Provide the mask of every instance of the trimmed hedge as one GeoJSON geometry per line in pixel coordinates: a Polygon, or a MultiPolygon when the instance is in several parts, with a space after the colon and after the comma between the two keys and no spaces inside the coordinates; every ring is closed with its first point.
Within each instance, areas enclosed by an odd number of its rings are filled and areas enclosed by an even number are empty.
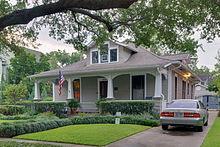
{"type": "Polygon", "coordinates": [[[100,102],[100,107],[101,113],[109,113],[113,115],[117,113],[115,112],[121,112],[123,114],[140,114],[146,112],[152,112],[152,110],[154,106],[154,102],[152,101],[137,101],[133,100],[135,101],[112,101],[100,102]]]}
{"type": "Polygon", "coordinates": [[[34,110],[40,113],[48,112],[49,111],[53,112],[57,116],[61,118],[67,117],[67,103],[65,102],[34,102],[34,110]]]}
{"type": "Polygon", "coordinates": [[[0,115],[0,120],[21,120],[34,119],[38,116],[35,115],[32,116],[28,115],[18,115],[8,116],[0,115]]]}
{"type": "Polygon", "coordinates": [[[158,126],[159,124],[159,120],[147,120],[137,119],[131,116],[120,116],[122,117],[108,115],[110,116],[91,116],[79,117],[75,117],[63,119],[42,120],[28,120],[28,121],[4,123],[0,124],[0,137],[11,137],[23,134],[29,133],[33,133],[52,129],[65,126],[77,124],[90,124],[105,123],[109,123],[114,124],[115,122],[115,118],[121,118],[121,124],[134,124],[152,126],[158,126]]]}
{"type": "Polygon", "coordinates": [[[24,106],[10,105],[0,105],[0,114],[7,115],[13,115],[22,114],[26,112],[26,108],[24,106]]]}

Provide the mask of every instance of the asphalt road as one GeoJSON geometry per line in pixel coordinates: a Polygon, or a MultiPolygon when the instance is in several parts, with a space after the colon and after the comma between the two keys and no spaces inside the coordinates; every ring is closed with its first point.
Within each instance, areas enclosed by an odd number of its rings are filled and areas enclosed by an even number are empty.
{"type": "Polygon", "coordinates": [[[209,125],[204,127],[204,131],[202,132],[196,132],[195,128],[175,127],[169,127],[169,130],[164,131],[161,127],[156,127],[137,134],[131,136],[111,144],[107,145],[107,147],[200,147],[216,117],[218,112],[216,111],[209,111],[209,125]]]}

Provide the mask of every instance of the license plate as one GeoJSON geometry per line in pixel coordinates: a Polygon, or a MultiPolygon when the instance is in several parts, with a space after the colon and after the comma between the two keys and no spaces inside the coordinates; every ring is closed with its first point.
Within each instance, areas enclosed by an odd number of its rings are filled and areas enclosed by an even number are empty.
{"type": "Polygon", "coordinates": [[[183,117],[183,113],[179,112],[175,112],[175,117],[183,117]]]}

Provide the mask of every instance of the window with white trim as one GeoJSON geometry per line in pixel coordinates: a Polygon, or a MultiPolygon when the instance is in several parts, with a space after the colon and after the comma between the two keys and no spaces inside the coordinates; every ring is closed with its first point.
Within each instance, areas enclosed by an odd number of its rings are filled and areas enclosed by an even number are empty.
{"type": "Polygon", "coordinates": [[[95,49],[96,50],[91,50],[91,64],[106,63],[118,62],[118,49],[117,47],[111,48],[108,47],[108,44],[104,44],[103,48],[101,50],[95,49]]]}
{"type": "Polygon", "coordinates": [[[100,57],[101,63],[107,63],[108,61],[108,44],[105,44],[101,50],[100,51],[100,57]]]}
{"type": "Polygon", "coordinates": [[[94,64],[99,63],[98,52],[99,51],[92,51],[92,58],[91,56],[92,60],[92,64],[94,64]]]}
{"type": "Polygon", "coordinates": [[[117,50],[118,52],[117,48],[113,49],[110,49],[110,62],[117,62],[118,55],[117,54],[117,50]]]}

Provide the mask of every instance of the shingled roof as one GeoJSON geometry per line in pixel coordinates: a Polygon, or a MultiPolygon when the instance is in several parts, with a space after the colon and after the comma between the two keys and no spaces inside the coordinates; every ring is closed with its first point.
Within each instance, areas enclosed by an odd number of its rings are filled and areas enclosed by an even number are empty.
{"type": "MultiPolygon", "coordinates": [[[[142,47],[137,47],[137,48],[132,44],[124,44],[123,42],[122,46],[129,48],[134,51],[134,52],[127,61],[126,61],[122,63],[116,63],[100,64],[90,65],[92,64],[87,65],[87,59],[78,62],[68,66],[58,69],[40,73],[35,75],[29,76],[30,78],[35,77],[41,77],[54,76],[58,75],[58,71],[61,70],[63,74],[64,75],[75,74],[84,73],[97,72],[115,70],[121,70],[141,68],[156,67],[163,66],[174,61],[178,61],[183,59],[183,55],[171,56],[174,58],[171,58],[167,56],[158,56],[150,52],[146,49],[142,47]]],[[[184,53],[184,57],[186,56],[184,53]]]]}

